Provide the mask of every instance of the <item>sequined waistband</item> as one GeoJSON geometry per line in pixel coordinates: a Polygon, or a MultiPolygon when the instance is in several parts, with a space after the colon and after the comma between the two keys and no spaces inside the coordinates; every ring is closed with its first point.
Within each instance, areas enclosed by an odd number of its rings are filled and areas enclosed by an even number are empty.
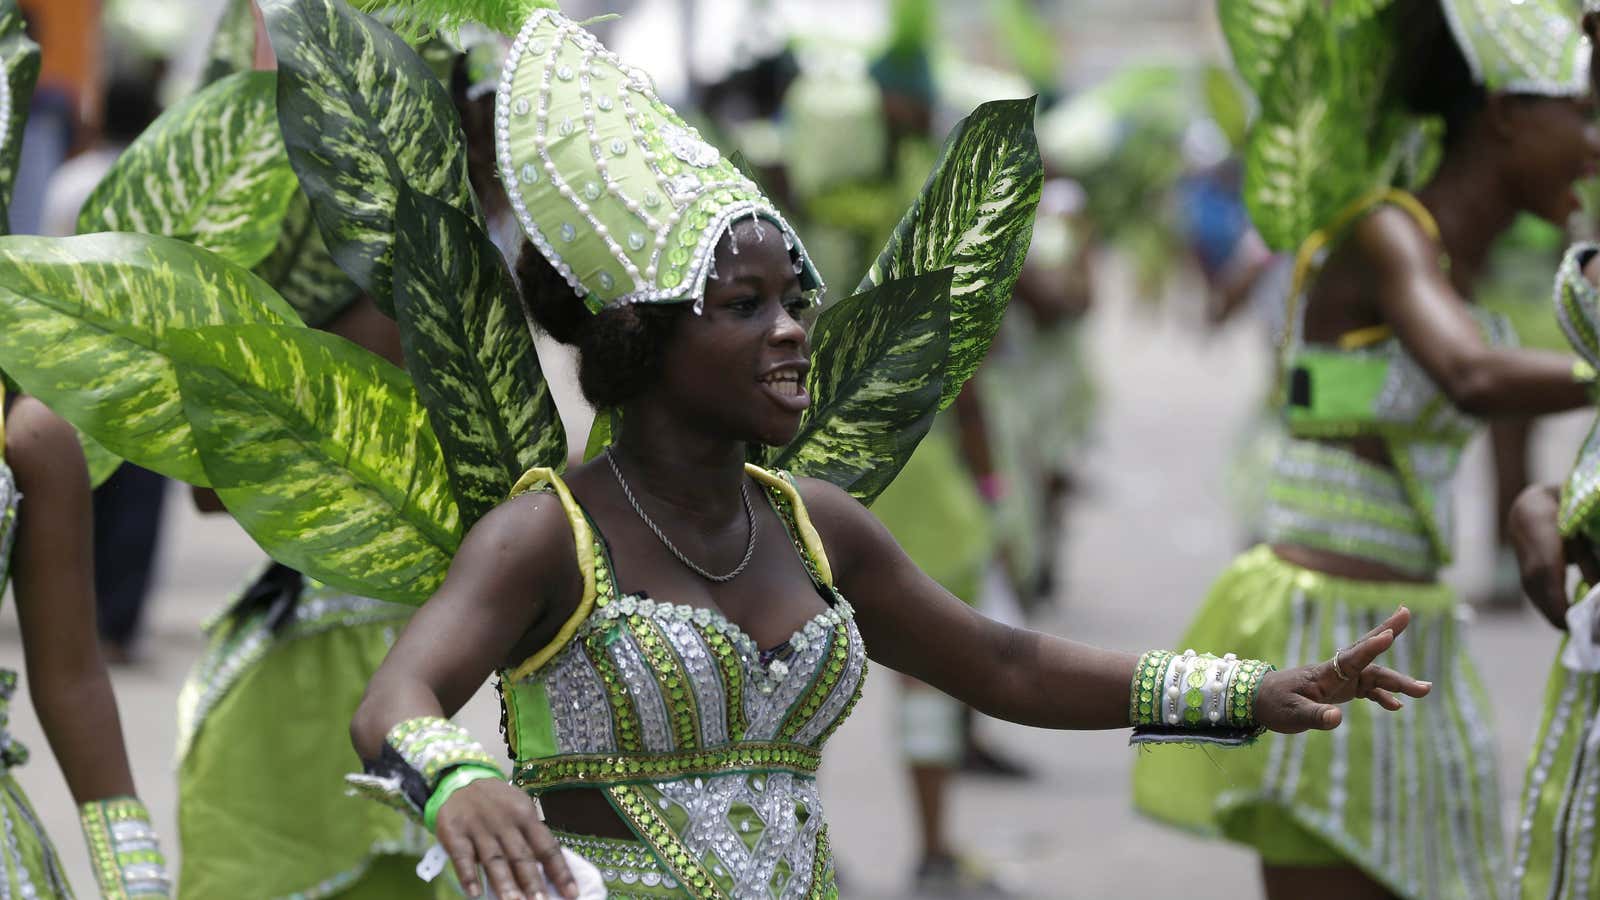
{"type": "Polygon", "coordinates": [[[565,787],[592,786],[669,781],[698,776],[715,776],[739,773],[785,772],[804,777],[814,777],[820,762],[820,752],[812,747],[787,743],[741,743],[724,747],[684,753],[654,753],[574,754],[518,762],[514,768],[512,783],[524,789],[536,791],[565,787]]]}
{"type": "Polygon", "coordinates": [[[616,898],[638,896],[670,896],[680,885],[666,868],[659,863],[648,846],[641,841],[582,835],[556,830],[551,831],[561,845],[583,857],[598,868],[607,888],[609,897],[616,898]]]}
{"type": "Polygon", "coordinates": [[[1263,537],[1266,542],[1294,544],[1373,561],[1411,575],[1427,576],[1436,572],[1441,565],[1423,515],[1415,508],[1398,474],[1367,461],[1343,447],[1315,441],[1288,439],[1273,462],[1263,520],[1263,537]]]}

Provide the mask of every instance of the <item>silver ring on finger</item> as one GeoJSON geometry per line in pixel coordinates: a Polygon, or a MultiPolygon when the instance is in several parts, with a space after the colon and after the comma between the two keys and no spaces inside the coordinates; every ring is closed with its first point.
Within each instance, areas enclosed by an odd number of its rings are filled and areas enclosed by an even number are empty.
{"type": "Polygon", "coordinates": [[[1343,671],[1340,662],[1340,656],[1343,650],[1336,650],[1331,662],[1332,667],[1337,677],[1342,681],[1349,681],[1352,676],[1343,671]]]}

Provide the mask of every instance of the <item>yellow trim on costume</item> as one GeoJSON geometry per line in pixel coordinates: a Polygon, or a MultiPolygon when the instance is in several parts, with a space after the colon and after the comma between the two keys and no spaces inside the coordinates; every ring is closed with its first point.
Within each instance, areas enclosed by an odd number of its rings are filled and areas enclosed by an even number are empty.
{"type": "Polygon", "coordinates": [[[510,672],[509,676],[512,681],[524,680],[542,667],[571,642],[580,626],[588,617],[593,609],[596,593],[594,544],[592,532],[583,511],[561,478],[550,468],[536,467],[530,469],[519,479],[510,492],[510,497],[516,497],[547,485],[553,489],[563,506],[573,532],[578,566],[583,578],[583,593],[579,605],[550,642],[510,672]]]}
{"type": "Polygon", "coordinates": [[[1341,335],[1338,341],[1338,347],[1342,350],[1348,351],[1361,349],[1380,343],[1393,335],[1393,329],[1387,325],[1375,325],[1353,330],[1341,335]]]}
{"type": "Polygon", "coordinates": [[[745,472],[762,484],[779,489],[791,503],[796,530],[815,565],[820,579],[829,587],[833,587],[833,577],[820,536],[814,527],[796,488],[788,479],[747,462],[745,472]]]}
{"type": "MultiPolygon", "coordinates": [[[[1277,395],[1281,406],[1284,397],[1283,374],[1298,320],[1307,280],[1320,252],[1342,236],[1352,224],[1379,205],[1395,205],[1410,214],[1429,237],[1436,242],[1440,241],[1440,234],[1436,220],[1421,202],[1410,193],[1390,187],[1372,190],[1347,205],[1323,227],[1317,229],[1303,241],[1296,254],[1281,347],[1277,395]]],[[[1385,339],[1390,335],[1388,326],[1382,325],[1355,330],[1340,337],[1340,349],[1357,349],[1385,339]],[[1357,342],[1347,346],[1347,341],[1357,342]]]]}

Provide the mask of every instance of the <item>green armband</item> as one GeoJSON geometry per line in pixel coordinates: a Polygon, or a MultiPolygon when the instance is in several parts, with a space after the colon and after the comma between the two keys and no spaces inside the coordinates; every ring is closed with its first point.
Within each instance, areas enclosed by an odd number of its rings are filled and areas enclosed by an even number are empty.
{"type": "Polygon", "coordinates": [[[1254,721],[1254,705],[1262,680],[1275,667],[1262,661],[1240,659],[1230,653],[1221,658],[1188,650],[1181,654],[1165,651],[1151,651],[1141,656],[1130,691],[1130,722],[1134,727],[1131,743],[1205,743],[1235,746],[1251,742],[1264,730],[1254,721]]]}
{"type": "Polygon", "coordinates": [[[429,832],[434,832],[438,813],[450,796],[462,788],[476,781],[487,779],[505,780],[505,776],[498,769],[475,763],[469,763],[454,768],[443,776],[429,798],[424,809],[424,824],[429,832]]]}
{"type": "Polygon", "coordinates": [[[170,896],[171,884],[148,811],[137,798],[119,797],[82,804],[79,808],[80,820],[101,896],[110,900],[137,900],[141,898],[166,898],[170,896]]]}

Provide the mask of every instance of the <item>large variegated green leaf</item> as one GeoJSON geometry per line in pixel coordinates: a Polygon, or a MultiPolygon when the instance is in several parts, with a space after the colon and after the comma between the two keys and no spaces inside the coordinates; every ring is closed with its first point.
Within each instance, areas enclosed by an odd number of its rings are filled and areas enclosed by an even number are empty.
{"type": "Polygon", "coordinates": [[[439,445],[407,375],[392,364],[335,335],[303,328],[256,324],[205,328],[177,333],[171,339],[188,363],[179,370],[183,401],[211,485],[242,527],[275,559],[310,576],[355,594],[420,605],[438,586],[459,543],[461,525],[439,445]]]}
{"type": "Polygon", "coordinates": [[[1247,143],[1243,195],[1253,223],[1269,247],[1289,252],[1322,224],[1323,211],[1318,202],[1316,180],[1322,176],[1339,177],[1328,168],[1335,148],[1329,138],[1333,107],[1328,82],[1332,75],[1332,60],[1325,45],[1327,22],[1315,8],[1308,8],[1294,27],[1294,33],[1260,97],[1261,111],[1247,143]]]}
{"type": "Polygon", "coordinates": [[[868,504],[889,485],[933,423],[944,384],[950,331],[952,270],[948,268],[882,284],[833,305],[820,316],[813,335],[812,367],[806,383],[812,403],[795,438],[774,457],[773,464],[797,474],[825,479],[868,504]]]}
{"type": "Polygon", "coordinates": [[[466,528],[504,499],[521,474],[533,466],[559,468],[565,459],[565,435],[548,386],[540,370],[535,345],[514,283],[495,244],[470,218],[442,202],[404,189],[399,198],[396,235],[395,304],[407,365],[443,450],[451,483],[466,528]]]}
{"type": "Polygon", "coordinates": [[[122,459],[79,430],[78,437],[85,459],[91,487],[97,487],[106,481],[122,463],[122,459]]]}
{"type": "Polygon", "coordinates": [[[0,131],[0,232],[9,233],[9,209],[20,156],[23,134],[34,88],[40,69],[40,48],[26,35],[25,25],[15,0],[0,0],[0,71],[0,131]]]}
{"type": "Polygon", "coordinates": [[[986,355],[1008,303],[1030,243],[1033,221],[1042,185],[1042,167],[1033,129],[1034,99],[983,103],[953,129],[923,190],[896,227],[890,239],[858,290],[948,267],[954,270],[950,293],[950,336],[940,408],[950,405],[986,355]]]}
{"type": "Polygon", "coordinates": [[[1272,77],[1261,87],[1260,112],[1246,147],[1243,195],[1253,223],[1269,247],[1291,251],[1315,230],[1326,225],[1344,207],[1370,190],[1390,184],[1410,122],[1388,102],[1385,93],[1395,54],[1396,9],[1373,8],[1337,21],[1317,3],[1306,7],[1274,65],[1272,77]]]}
{"type": "Polygon", "coordinates": [[[587,462],[597,457],[608,448],[614,439],[620,423],[620,411],[616,408],[596,410],[586,440],[582,460],[587,462]]]}
{"type": "Polygon", "coordinates": [[[270,255],[254,268],[255,273],[275,288],[309,327],[320,328],[329,323],[357,299],[361,290],[338,265],[329,253],[313,218],[308,200],[298,189],[292,198],[281,225],[276,246],[270,255]]]}
{"type": "Polygon", "coordinates": [[[214,254],[176,239],[139,234],[103,234],[64,238],[21,236],[0,238],[0,366],[26,390],[116,455],[192,485],[207,483],[181,406],[169,336],[174,329],[255,322],[299,324],[293,312],[263,281],[214,254]]]}
{"type": "Polygon", "coordinates": [[[392,268],[397,195],[402,185],[469,213],[475,209],[467,176],[464,140],[448,94],[423,61],[399,37],[369,17],[350,9],[342,0],[263,0],[261,6],[278,60],[278,118],[290,157],[332,258],[387,312],[392,313],[392,268]]]}
{"type": "Polygon", "coordinates": [[[271,72],[245,72],[227,77],[174,105],[124,151],[85,202],[77,221],[78,232],[120,231],[162,235],[191,242],[244,267],[254,266],[269,254],[277,242],[280,225],[297,184],[277,130],[274,95],[275,79],[271,72]]]}
{"type": "Polygon", "coordinates": [[[1306,11],[1321,0],[1218,0],[1218,18],[1236,68],[1250,89],[1260,95],[1272,77],[1279,59],[1306,11]]]}
{"type": "Polygon", "coordinates": [[[201,79],[202,85],[209,85],[229,75],[250,70],[254,66],[255,34],[255,20],[251,9],[253,0],[227,0],[207,50],[205,67],[201,79]]]}

